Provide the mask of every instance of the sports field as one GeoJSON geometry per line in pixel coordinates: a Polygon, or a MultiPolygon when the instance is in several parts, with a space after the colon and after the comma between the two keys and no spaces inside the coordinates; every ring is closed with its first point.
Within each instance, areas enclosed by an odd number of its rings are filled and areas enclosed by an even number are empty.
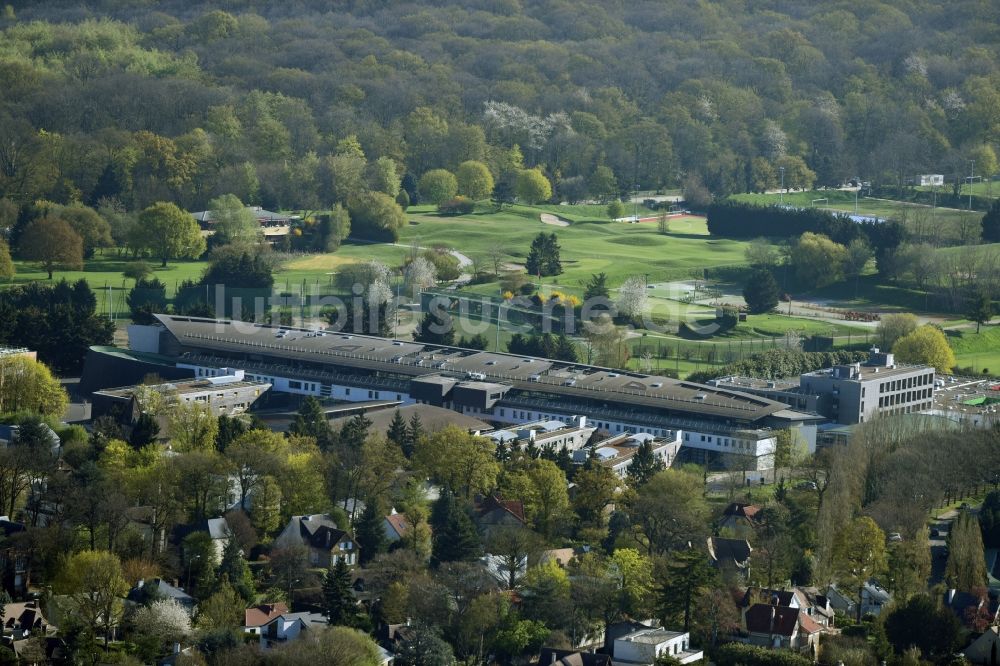
{"type": "Polygon", "coordinates": [[[912,231],[918,224],[924,226],[923,233],[940,228],[943,239],[956,240],[962,237],[964,224],[967,231],[972,226],[977,227],[984,213],[947,208],[934,208],[924,205],[890,200],[860,197],[855,208],[855,195],[854,191],[830,190],[803,191],[781,194],[734,194],[731,199],[767,205],[777,204],[781,201],[788,205],[805,208],[814,207],[840,212],[851,213],[901,221],[912,231]]]}

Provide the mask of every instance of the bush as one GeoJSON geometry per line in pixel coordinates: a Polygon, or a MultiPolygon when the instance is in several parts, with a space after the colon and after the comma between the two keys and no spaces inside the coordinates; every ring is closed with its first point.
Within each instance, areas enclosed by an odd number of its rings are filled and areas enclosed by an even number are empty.
{"type": "Polygon", "coordinates": [[[438,204],[438,212],[443,215],[465,215],[473,212],[475,205],[474,201],[464,196],[456,196],[438,204]]]}
{"type": "Polygon", "coordinates": [[[718,648],[713,656],[713,661],[719,666],[812,666],[812,661],[804,656],[782,650],[771,650],[764,647],[739,643],[729,643],[718,648]]]}
{"type": "Polygon", "coordinates": [[[868,353],[852,351],[820,352],[805,352],[794,350],[769,350],[723,367],[694,373],[688,377],[692,382],[702,382],[720,377],[736,375],[754,377],[764,379],[774,379],[798,375],[833,366],[868,361],[868,353]]]}
{"type": "Polygon", "coordinates": [[[460,276],[461,272],[458,259],[449,253],[446,249],[436,250],[431,249],[425,252],[423,256],[434,265],[437,278],[442,281],[450,281],[455,280],[460,276]]]}

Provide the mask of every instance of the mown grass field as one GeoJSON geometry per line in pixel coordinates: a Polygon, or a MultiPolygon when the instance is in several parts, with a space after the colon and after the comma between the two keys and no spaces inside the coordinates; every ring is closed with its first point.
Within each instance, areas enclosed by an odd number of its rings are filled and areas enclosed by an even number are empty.
{"type": "MultiPolygon", "coordinates": [[[[983,213],[975,211],[966,211],[949,208],[934,208],[918,204],[881,199],[860,197],[857,201],[857,210],[858,214],[902,221],[909,226],[916,212],[926,217],[925,226],[939,226],[944,230],[943,236],[953,239],[959,237],[962,223],[978,225],[983,213]]],[[[732,199],[765,205],[776,204],[783,200],[785,204],[804,208],[815,207],[849,213],[855,213],[855,196],[853,191],[829,190],[790,192],[783,195],[754,193],[733,195],[732,199]]]]}
{"type": "MultiPolygon", "coordinates": [[[[579,293],[591,274],[605,272],[611,285],[621,284],[628,276],[648,274],[649,282],[689,278],[702,275],[703,269],[743,265],[746,242],[709,237],[704,220],[692,218],[673,221],[669,235],[658,234],[656,224],[628,224],[608,221],[603,206],[517,206],[498,212],[487,206],[467,216],[441,217],[430,206],[410,207],[411,224],[402,231],[400,242],[405,244],[415,241],[421,246],[444,245],[470,256],[486,258],[492,246],[499,243],[503,247],[508,263],[523,264],[533,238],[540,232],[555,233],[560,243],[564,274],[535,281],[545,285],[556,285],[567,292],[579,293]],[[540,222],[540,213],[551,213],[570,221],[570,226],[559,227],[540,222]]],[[[497,294],[498,285],[491,283],[476,286],[472,290],[481,293],[497,294]]]]}
{"type": "Polygon", "coordinates": [[[977,334],[974,326],[955,330],[946,330],[949,343],[955,353],[959,367],[972,367],[975,373],[980,373],[985,369],[994,375],[1000,375],[1000,325],[984,325],[977,334]]]}

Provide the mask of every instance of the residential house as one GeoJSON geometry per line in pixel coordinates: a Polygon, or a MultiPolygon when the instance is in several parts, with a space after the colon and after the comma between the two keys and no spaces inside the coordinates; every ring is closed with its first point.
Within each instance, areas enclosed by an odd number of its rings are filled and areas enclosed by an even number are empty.
{"type": "Polygon", "coordinates": [[[262,625],[257,633],[260,638],[260,647],[266,649],[280,645],[296,638],[304,631],[315,628],[328,626],[328,619],[320,613],[304,612],[297,613],[284,613],[277,616],[262,625]]]}
{"type": "Polygon", "coordinates": [[[652,666],[660,657],[669,656],[686,665],[703,659],[703,651],[690,648],[690,637],[688,632],[671,631],[661,628],[643,628],[615,639],[613,645],[613,659],[616,664],[639,664],[652,666]]]}
{"type": "Polygon", "coordinates": [[[796,591],[805,598],[805,604],[802,609],[815,621],[821,626],[825,628],[832,628],[835,624],[835,611],[828,596],[820,593],[817,587],[795,587],[796,591]]]}
{"type": "Polygon", "coordinates": [[[753,549],[747,539],[736,539],[717,537],[711,537],[707,538],[708,553],[712,566],[720,571],[724,577],[730,578],[735,577],[745,580],[749,574],[750,558],[753,549]]]}
{"type": "Polygon", "coordinates": [[[254,634],[259,635],[262,627],[266,625],[276,618],[289,612],[287,605],[283,602],[276,602],[267,604],[261,604],[245,609],[245,616],[243,628],[244,633],[254,634]]]}
{"type": "Polygon", "coordinates": [[[205,522],[205,528],[211,538],[213,547],[218,560],[221,561],[225,549],[233,535],[228,523],[225,517],[208,518],[205,522]]]}
{"type": "Polygon", "coordinates": [[[5,637],[9,636],[14,640],[20,640],[29,636],[33,631],[42,634],[46,634],[56,629],[48,624],[37,601],[28,601],[26,602],[13,602],[3,605],[3,632],[5,637]]]}
{"type": "Polygon", "coordinates": [[[750,587],[738,605],[743,611],[744,632],[737,640],[767,647],[781,647],[797,650],[816,649],[819,634],[826,632],[832,625],[827,615],[832,613],[823,601],[818,607],[810,599],[810,595],[801,588],[782,590],[750,587]]]}
{"type": "Polygon", "coordinates": [[[761,507],[751,504],[733,502],[726,507],[718,524],[719,529],[743,538],[751,538],[759,524],[756,517],[761,507]]]}
{"type": "Polygon", "coordinates": [[[390,544],[401,540],[412,528],[405,515],[398,513],[393,509],[391,514],[385,517],[383,523],[386,539],[390,544]]]}
{"type": "Polygon", "coordinates": [[[744,625],[746,633],[743,642],[773,648],[786,648],[797,650],[802,647],[802,640],[799,634],[799,610],[795,607],[758,603],[753,605],[744,612],[744,625]]]}
{"type": "Polygon", "coordinates": [[[584,652],[554,648],[542,647],[538,661],[538,666],[612,666],[612,660],[610,655],[591,652],[584,652]]]}
{"type": "Polygon", "coordinates": [[[994,625],[987,628],[985,632],[963,651],[964,656],[967,661],[978,666],[997,666],[1000,661],[1000,628],[994,625]]]}
{"type": "Polygon", "coordinates": [[[876,616],[880,615],[884,607],[887,606],[892,599],[891,593],[883,587],[874,579],[871,579],[863,585],[861,592],[861,612],[862,616],[869,614],[876,616]]]}
{"type": "Polygon", "coordinates": [[[148,580],[141,580],[131,589],[126,597],[126,604],[141,605],[153,599],[172,599],[184,608],[189,614],[193,615],[196,605],[196,600],[175,584],[171,584],[160,578],[155,578],[148,580]]]}
{"type": "Polygon", "coordinates": [[[474,519],[480,531],[486,533],[498,527],[507,526],[521,527],[526,525],[524,506],[520,500],[504,500],[495,495],[484,498],[478,497],[475,503],[474,519]]]}
{"type": "Polygon", "coordinates": [[[340,529],[329,515],[321,514],[299,516],[292,516],[289,522],[275,540],[275,546],[282,548],[301,546],[308,549],[308,561],[311,566],[326,568],[334,566],[341,557],[350,566],[357,564],[359,548],[353,538],[347,531],[340,529]]]}
{"type": "Polygon", "coordinates": [[[832,609],[837,613],[853,618],[856,614],[856,601],[838,590],[835,585],[830,585],[826,591],[826,596],[832,609]]]}

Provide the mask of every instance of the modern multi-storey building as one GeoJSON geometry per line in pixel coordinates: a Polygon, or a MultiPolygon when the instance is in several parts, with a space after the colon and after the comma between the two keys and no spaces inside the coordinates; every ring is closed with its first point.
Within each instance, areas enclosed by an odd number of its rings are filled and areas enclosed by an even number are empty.
{"type": "MultiPolygon", "coordinates": [[[[683,449],[692,457],[712,464],[737,458],[752,469],[771,469],[777,433],[782,428],[798,428],[806,442],[814,442],[818,415],[792,409],[785,403],[743,392],[659,376],[517,355],[424,344],[369,336],[182,316],[158,315],[159,328],[129,331],[137,362],[159,359],[196,377],[209,377],[228,367],[244,369],[247,379],[270,383],[274,392],[316,396],[346,401],[393,400],[405,404],[417,402],[444,407],[492,422],[518,424],[548,419],[566,421],[576,415],[587,415],[589,424],[614,434],[645,433],[662,438],[683,432],[683,449]]],[[[94,348],[86,364],[102,368],[105,375],[134,372],[120,349],[111,360],[107,348],[94,348]]],[[[110,378],[89,376],[85,368],[83,384],[90,386],[110,378]]]]}
{"type": "Polygon", "coordinates": [[[877,414],[899,414],[925,411],[932,408],[935,388],[935,370],[928,365],[897,365],[893,355],[873,348],[868,362],[837,366],[803,374],[798,378],[769,381],[740,377],[727,377],[708,382],[716,387],[742,391],[784,402],[799,409],[818,413],[840,424],[852,425],[871,420],[877,414]]]}

